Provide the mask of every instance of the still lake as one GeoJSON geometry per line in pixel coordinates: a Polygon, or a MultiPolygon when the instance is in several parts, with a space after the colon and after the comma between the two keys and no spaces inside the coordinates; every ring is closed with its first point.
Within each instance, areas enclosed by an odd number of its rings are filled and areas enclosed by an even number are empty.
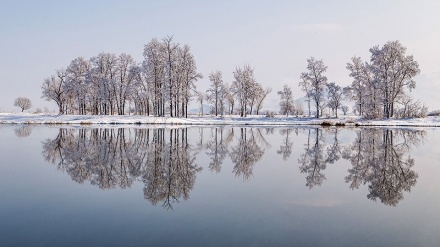
{"type": "Polygon", "coordinates": [[[276,127],[272,128],[215,126],[209,127],[138,126],[108,128],[33,126],[29,125],[0,125],[0,246],[437,246],[440,240],[440,130],[432,128],[370,128],[276,127]]]}

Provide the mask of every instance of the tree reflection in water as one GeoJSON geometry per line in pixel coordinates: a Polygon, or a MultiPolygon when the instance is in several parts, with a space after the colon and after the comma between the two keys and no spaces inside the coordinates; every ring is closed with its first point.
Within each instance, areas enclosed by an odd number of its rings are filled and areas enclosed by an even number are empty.
{"type": "Polygon", "coordinates": [[[409,192],[417,182],[418,174],[411,169],[414,165],[415,160],[407,154],[410,150],[412,146],[417,146],[422,142],[427,132],[421,130],[367,129],[357,130],[355,141],[344,149],[342,157],[351,162],[352,168],[348,170],[349,174],[345,179],[352,189],[357,188],[362,184],[368,184],[369,193],[367,197],[373,200],[379,199],[382,203],[393,206],[397,205],[399,201],[403,199],[403,191],[409,192]]]}
{"type": "MultiPolygon", "coordinates": [[[[234,176],[247,180],[252,176],[254,167],[262,158],[266,149],[270,149],[271,145],[264,137],[274,133],[274,128],[236,128],[219,127],[210,129],[205,135],[202,127],[198,129],[200,137],[192,137],[195,144],[191,145],[188,139],[188,128],[120,129],[60,129],[56,139],[43,141],[43,155],[46,160],[71,176],[73,180],[79,183],[88,182],[103,189],[128,188],[137,180],[144,183],[144,197],[154,205],[161,203],[164,208],[171,209],[173,205],[181,200],[187,200],[195,184],[196,175],[203,169],[196,164],[196,156],[203,152],[210,159],[208,167],[211,172],[218,173],[222,170],[222,164],[228,156],[232,160],[234,176]]],[[[340,128],[307,127],[309,128],[282,128],[279,132],[282,137],[281,143],[277,152],[285,161],[293,155],[293,138],[297,137],[300,131],[307,136],[303,152],[298,156],[299,170],[306,175],[306,185],[310,188],[321,185],[326,178],[324,172],[328,164],[333,164],[342,158],[352,163],[345,180],[353,190],[361,185],[368,185],[369,193],[367,197],[373,200],[379,199],[383,204],[396,206],[403,197],[403,191],[409,191],[416,183],[418,175],[412,169],[415,161],[408,154],[412,147],[421,143],[425,135],[425,131],[413,130],[378,129],[373,128],[357,129],[355,139],[352,143],[341,144],[338,138],[340,128]]]]}
{"type": "Polygon", "coordinates": [[[187,129],[175,129],[167,130],[161,129],[60,129],[58,136],[53,140],[46,140],[43,144],[43,155],[46,160],[56,165],[59,169],[68,173],[74,181],[81,183],[88,181],[102,189],[109,189],[117,187],[128,188],[138,179],[144,181],[144,197],[154,205],[161,201],[166,209],[172,208],[172,204],[182,199],[187,200],[195,182],[196,173],[202,170],[195,163],[195,158],[192,154],[192,150],[187,140],[187,129]]]}
{"type": "Polygon", "coordinates": [[[17,137],[27,137],[31,135],[32,133],[32,129],[30,125],[25,125],[18,127],[14,129],[14,132],[17,137]]]}
{"type": "Polygon", "coordinates": [[[290,133],[294,131],[297,137],[298,135],[298,128],[293,129],[289,128],[285,129],[281,129],[279,132],[281,136],[285,136],[285,138],[283,138],[283,140],[277,153],[282,155],[283,159],[283,160],[287,160],[290,156],[292,152],[293,142],[291,142],[289,137],[290,133]]]}
{"type": "Polygon", "coordinates": [[[222,164],[228,153],[228,147],[232,141],[234,134],[233,129],[228,129],[225,138],[224,135],[225,130],[223,126],[219,128],[211,128],[210,139],[205,146],[207,156],[209,156],[211,160],[209,164],[209,170],[216,173],[220,173],[222,164]]]}
{"type": "Polygon", "coordinates": [[[304,153],[301,154],[298,162],[300,165],[299,169],[301,173],[306,173],[306,184],[310,189],[317,185],[320,186],[325,179],[325,175],[323,172],[327,167],[327,163],[331,162],[326,156],[325,147],[324,136],[322,128],[317,127],[312,129],[307,129],[307,143],[305,144],[304,153]]]}
{"type": "Polygon", "coordinates": [[[241,177],[245,180],[249,179],[253,173],[253,168],[256,163],[261,159],[264,153],[264,149],[263,149],[258,145],[256,136],[258,136],[259,140],[267,145],[268,145],[261,133],[258,129],[252,129],[240,128],[240,134],[237,145],[231,148],[230,155],[232,161],[235,165],[233,171],[237,177],[241,177]]]}
{"type": "Polygon", "coordinates": [[[164,208],[172,208],[172,204],[178,202],[180,197],[185,200],[189,199],[189,195],[194,186],[196,174],[203,169],[195,164],[195,158],[192,154],[192,150],[188,143],[187,136],[187,129],[169,129],[168,142],[165,141],[165,129],[156,129],[153,133],[153,144],[147,156],[146,169],[142,176],[142,180],[145,184],[144,191],[145,198],[150,201],[155,205],[159,202],[163,202],[164,208]]]}

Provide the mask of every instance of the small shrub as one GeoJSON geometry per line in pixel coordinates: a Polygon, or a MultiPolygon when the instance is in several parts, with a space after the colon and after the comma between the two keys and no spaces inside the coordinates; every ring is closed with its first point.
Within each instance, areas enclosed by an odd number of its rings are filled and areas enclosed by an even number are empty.
{"type": "Polygon", "coordinates": [[[269,110],[265,112],[265,116],[268,118],[274,118],[275,116],[275,112],[273,111],[269,111],[269,110]]]}
{"type": "Polygon", "coordinates": [[[332,125],[331,122],[327,121],[325,121],[321,122],[321,125],[324,126],[331,126],[332,125]]]}
{"type": "Polygon", "coordinates": [[[430,112],[426,115],[429,116],[440,116],[440,110],[435,110],[430,112]]]}

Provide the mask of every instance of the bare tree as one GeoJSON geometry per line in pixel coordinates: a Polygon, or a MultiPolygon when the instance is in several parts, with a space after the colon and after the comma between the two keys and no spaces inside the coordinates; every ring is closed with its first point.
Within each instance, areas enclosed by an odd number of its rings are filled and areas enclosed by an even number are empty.
{"type": "Polygon", "coordinates": [[[415,82],[413,78],[420,73],[420,70],[418,64],[414,59],[412,55],[406,56],[406,48],[401,45],[399,41],[392,41],[387,43],[380,49],[378,45],[370,49],[372,65],[376,80],[380,82],[380,89],[382,93],[384,110],[384,117],[388,118],[394,116],[395,104],[398,97],[405,93],[404,89],[407,88],[410,90],[415,88],[415,82]]]}
{"type": "Polygon", "coordinates": [[[59,114],[63,114],[65,110],[65,108],[64,110],[66,98],[65,93],[65,87],[66,71],[63,69],[59,69],[61,70],[57,70],[56,75],[52,75],[52,76],[44,80],[44,82],[42,86],[41,85],[42,93],[42,98],[46,99],[48,101],[53,100],[58,106],[58,108],[59,114]]]}
{"type": "Polygon", "coordinates": [[[258,84],[255,79],[253,73],[253,69],[249,65],[245,65],[243,68],[237,67],[235,71],[233,72],[234,76],[234,80],[231,87],[232,92],[238,101],[240,109],[240,116],[246,116],[252,109],[253,104],[256,98],[256,92],[261,85],[258,84]]]}
{"type": "Polygon", "coordinates": [[[222,95],[221,96],[223,89],[222,90],[223,85],[222,74],[220,71],[214,71],[216,72],[211,72],[210,76],[209,74],[209,79],[211,83],[210,88],[206,91],[208,100],[212,103],[215,115],[216,117],[218,114],[219,109],[220,109],[224,107],[219,104],[220,103],[222,95]]]}
{"type": "Polygon", "coordinates": [[[206,99],[206,95],[202,92],[196,91],[196,95],[198,103],[200,104],[199,113],[200,116],[203,116],[204,114],[203,110],[204,106],[204,100],[206,99]]]}
{"type": "Polygon", "coordinates": [[[17,97],[14,101],[14,106],[19,107],[20,107],[22,112],[31,108],[32,106],[31,100],[29,98],[23,97],[17,97]]]}
{"type": "Polygon", "coordinates": [[[154,39],[144,46],[144,61],[142,65],[138,65],[130,55],[124,53],[118,56],[110,53],[101,53],[87,60],[81,56],[73,60],[65,70],[58,70],[56,74],[44,80],[42,87],[43,94],[42,98],[55,101],[58,105],[60,114],[100,114],[109,115],[117,114],[121,115],[125,114],[126,104],[134,103],[134,111],[138,114],[150,114],[150,108],[155,116],[164,116],[167,109],[172,117],[187,116],[188,104],[196,89],[195,82],[203,77],[197,70],[195,60],[188,45],[181,46],[173,41],[172,37],[167,37],[161,41],[154,39]]]}
{"type": "Polygon", "coordinates": [[[360,115],[363,115],[365,107],[368,114],[373,114],[376,112],[377,104],[376,106],[377,100],[376,101],[377,94],[376,85],[373,74],[371,68],[369,64],[362,61],[360,57],[354,57],[351,59],[351,63],[347,63],[346,67],[350,72],[350,76],[353,80],[350,86],[344,88],[343,92],[347,99],[355,101],[356,106],[360,115]]]}
{"type": "Polygon", "coordinates": [[[179,48],[179,61],[180,61],[178,69],[179,77],[178,75],[179,81],[177,89],[177,95],[178,95],[176,104],[180,103],[181,107],[180,115],[178,109],[177,112],[178,116],[182,116],[188,117],[188,105],[190,101],[194,91],[196,91],[196,87],[195,82],[203,78],[202,74],[197,72],[197,68],[194,56],[191,54],[189,45],[184,45],[183,48],[179,48]]]}
{"type": "Polygon", "coordinates": [[[340,108],[344,115],[346,115],[347,111],[348,113],[349,107],[344,105],[343,105],[341,106],[340,107],[340,108]]]}
{"type": "Polygon", "coordinates": [[[66,87],[72,97],[72,101],[76,104],[78,114],[83,115],[87,114],[87,103],[88,103],[87,99],[90,93],[89,86],[89,81],[87,80],[87,76],[90,71],[91,67],[90,62],[82,57],[77,57],[79,58],[74,59],[66,69],[68,74],[67,77],[67,85],[66,87]]]}
{"type": "Polygon", "coordinates": [[[371,64],[363,63],[361,59],[357,57],[352,58],[352,63],[348,63],[346,68],[350,70],[350,75],[353,79],[352,85],[345,91],[347,96],[356,101],[359,114],[371,118],[376,118],[383,117],[388,118],[393,117],[396,109],[397,102],[401,97],[407,93],[406,88],[410,91],[415,88],[415,84],[414,77],[420,73],[418,64],[414,59],[412,55],[406,55],[406,48],[401,45],[399,41],[392,41],[386,43],[383,47],[375,46],[370,49],[371,57],[371,64]]]}
{"type": "Polygon", "coordinates": [[[133,58],[128,54],[122,53],[118,58],[116,78],[115,82],[113,86],[114,99],[116,100],[116,104],[118,115],[125,115],[125,105],[129,96],[132,91],[132,87],[134,80],[133,74],[130,73],[130,69],[135,66],[135,62],[133,58]]]}
{"type": "Polygon", "coordinates": [[[272,89],[272,88],[269,87],[267,88],[261,92],[258,96],[256,108],[256,114],[259,115],[259,113],[263,106],[263,103],[268,94],[271,93],[272,89]]]}
{"type": "Polygon", "coordinates": [[[228,114],[232,115],[234,112],[235,99],[234,96],[233,91],[233,87],[231,86],[230,88],[228,84],[225,84],[226,94],[226,100],[228,104],[228,114]]]}
{"type": "Polygon", "coordinates": [[[332,110],[335,114],[336,118],[338,117],[338,109],[340,106],[342,98],[343,93],[341,87],[334,82],[331,82],[327,84],[327,94],[328,100],[327,104],[332,110]]]}
{"type": "Polygon", "coordinates": [[[290,87],[286,84],[285,84],[282,91],[278,91],[278,93],[276,94],[280,95],[281,100],[280,101],[279,106],[280,104],[280,111],[281,114],[285,114],[287,117],[294,112],[294,108],[293,95],[290,87]]]}
{"type": "Polygon", "coordinates": [[[324,100],[324,96],[325,88],[327,84],[327,78],[324,74],[328,68],[324,64],[322,60],[317,60],[313,57],[309,58],[311,59],[307,59],[308,64],[307,67],[308,72],[303,72],[300,77],[302,80],[299,84],[301,90],[305,92],[308,99],[312,99],[315,103],[316,111],[315,117],[318,118],[320,115],[320,106],[324,100]]]}
{"type": "Polygon", "coordinates": [[[164,116],[165,112],[165,92],[164,87],[165,81],[165,55],[164,48],[163,44],[156,39],[152,39],[149,43],[145,45],[143,54],[144,58],[143,66],[145,71],[148,84],[151,85],[153,106],[154,115],[159,116],[164,116]]]}

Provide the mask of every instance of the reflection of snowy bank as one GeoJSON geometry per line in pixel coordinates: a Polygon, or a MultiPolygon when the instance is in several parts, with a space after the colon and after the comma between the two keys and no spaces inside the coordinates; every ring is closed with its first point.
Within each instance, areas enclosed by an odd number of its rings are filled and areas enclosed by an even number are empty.
{"type": "Polygon", "coordinates": [[[432,117],[412,119],[392,119],[370,120],[363,120],[356,116],[350,116],[337,118],[320,118],[320,119],[305,117],[293,117],[277,116],[273,117],[259,116],[255,115],[246,117],[230,116],[219,117],[209,116],[200,117],[195,115],[186,118],[157,117],[134,115],[136,116],[102,116],[80,115],[54,115],[22,114],[0,113],[0,123],[7,124],[48,124],[97,125],[126,124],[156,124],[199,125],[244,125],[261,126],[265,125],[278,126],[301,125],[341,125],[354,126],[358,125],[363,126],[415,126],[440,127],[440,117],[432,117]]]}

